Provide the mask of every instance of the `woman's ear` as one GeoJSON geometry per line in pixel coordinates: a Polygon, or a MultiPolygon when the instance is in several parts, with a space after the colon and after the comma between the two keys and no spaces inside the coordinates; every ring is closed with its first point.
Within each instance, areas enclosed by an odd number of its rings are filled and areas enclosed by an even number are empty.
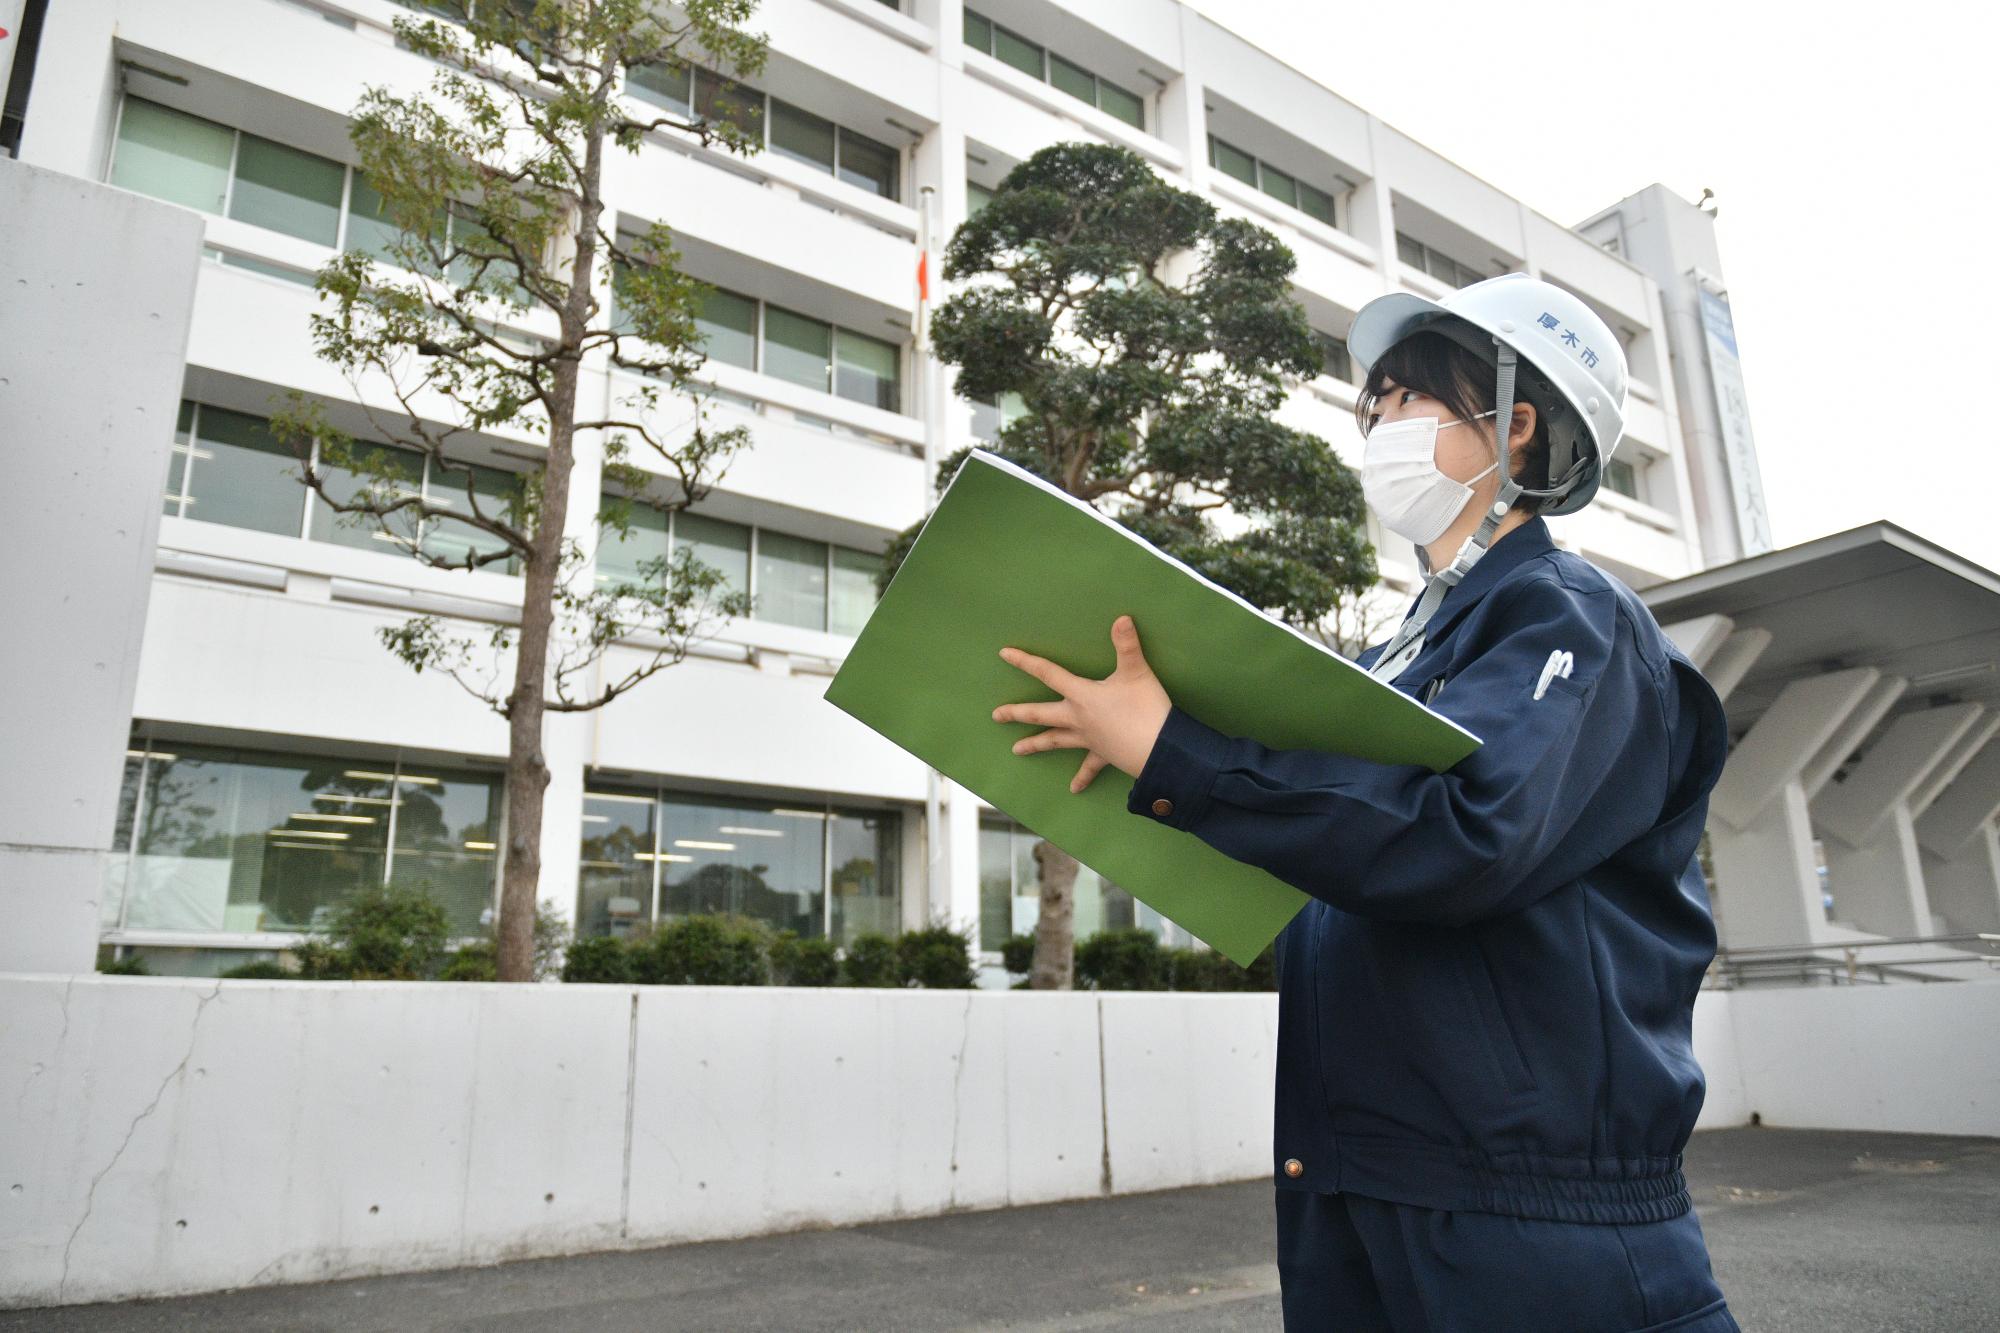
{"type": "Polygon", "coordinates": [[[1533,437],[1537,422],[1538,412],[1531,403],[1517,402],[1513,407],[1509,437],[1510,455],[1519,457],[1533,437]]]}

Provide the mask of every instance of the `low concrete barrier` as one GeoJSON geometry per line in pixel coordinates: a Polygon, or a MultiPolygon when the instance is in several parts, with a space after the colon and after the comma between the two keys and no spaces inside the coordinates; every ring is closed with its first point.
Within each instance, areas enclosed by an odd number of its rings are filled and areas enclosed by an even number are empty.
{"type": "Polygon", "coordinates": [[[10,1104],[0,1158],[0,1307],[64,1304],[473,1264],[1057,1200],[1251,1177],[1268,1171],[1276,1010],[1273,996],[387,983],[342,983],[0,975],[0,1092],[10,1104]]]}
{"type": "MultiPolygon", "coordinates": [[[[0,1307],[53,1305],[377,1274],[745,1235],[1260,1177],[1269,1170],[1276,1007],[1272,994],[1080,993],[237,981],[0,974],[0,1092],[9,1108],[0,1145],[0,1307]]],[[[1695,1010],[1697,1051],[1710,1081],[1701,1127],[1741,1124],[1756,1110],[1767,1124],[2000,1134],[2000,1066],[1981,1045],[2000,1022],[2000,982],[1747,992],[1704,992],[1695,1010]]]]}

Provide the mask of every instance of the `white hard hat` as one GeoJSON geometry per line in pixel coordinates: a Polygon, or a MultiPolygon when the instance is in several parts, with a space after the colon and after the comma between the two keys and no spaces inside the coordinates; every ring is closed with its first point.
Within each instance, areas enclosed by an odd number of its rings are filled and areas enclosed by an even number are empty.
{"type": "Polygon", "coordinates": [[[1365,303],[1353,322],[1346,345],[1364,376],[1392,345],[1425,328],[1449,336],[1491,363],[1496,359],[1491,339],[1504,339],[1561,396],[1562,403],[1531,400],[1548,422],[1550,446],[1549,489],[1562,492],[1542,513],[1559,516],[1583,508],[1595,495],[1603,470],[1622,436],[1627,388],[1627,364],[1621,343],[1607,324],[1578,297],[1558,286],[1517,271],[1475,282],[1436,301],[1408,292],[1389,293],[1365,303]]]}

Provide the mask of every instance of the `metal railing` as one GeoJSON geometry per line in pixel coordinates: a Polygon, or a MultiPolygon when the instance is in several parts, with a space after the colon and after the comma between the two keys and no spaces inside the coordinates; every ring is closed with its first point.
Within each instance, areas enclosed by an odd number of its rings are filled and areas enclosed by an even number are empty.
{"type": "Polygon", "coordinates": [[[1719,949],[1704,978],[1705,989],[1733,989],[1747,985],[1882,984],[1911,981],[1929,982],[1971,979],[2000,971],[2000,933],[1964,932],[1921,936],[1719,949]],[[1873,951],[1925,947],[1952,952],[1885,958],[1873,951]]]}

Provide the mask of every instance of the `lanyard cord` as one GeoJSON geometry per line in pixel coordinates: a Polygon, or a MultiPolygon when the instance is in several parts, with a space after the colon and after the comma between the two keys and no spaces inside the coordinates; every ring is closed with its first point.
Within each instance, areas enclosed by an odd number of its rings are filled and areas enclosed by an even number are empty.
{"type": "MultiPolygon", "coordinates": [[[[1369,671],[1372,678],[1388,681],[1400,674],[1423,649],[1425,628],[1450,589],[1459,583],[1485,553],[1495,530],[1524,489],[1513,479],[1509,462],[1508,436],[1511,429],[1517,359],[1515,349],[1496,335],[1492,338],[1497,348],[1498,373],[1496,394],[1495,441],[1501,484],[1477,531],[1461,548],[1450,565],[1429,579],[1417,606],[1405,620],[1369,671]]],[[[1425,559],[1425,553],[1419,548],[1419,560],[1425,559]]]]}

